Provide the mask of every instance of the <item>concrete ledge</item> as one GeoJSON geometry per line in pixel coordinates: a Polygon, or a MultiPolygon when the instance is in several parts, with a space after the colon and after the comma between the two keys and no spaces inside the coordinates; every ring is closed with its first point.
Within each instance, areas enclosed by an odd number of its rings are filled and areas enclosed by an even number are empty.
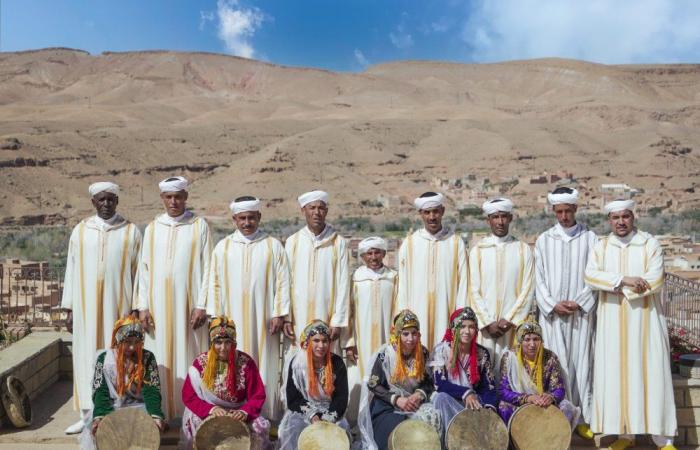
{"type": "MultiPolygon", "coordinates": [[[[46,331],[39,329],[19,341],[0,351],[0,381],[11,375],[20,379],[27,390],[29,397],[33,400],[44,390],[60,379],[70,379],[72,375],[72,364],[70,351],[64,343],[71,343],[73,336],[66,332],[46,331]],[[71,374],[68,378],[65,374],[71,374]]],[[[6,422],[7,418],[4,410],[0,405],[0,423],[6,422]]]]}

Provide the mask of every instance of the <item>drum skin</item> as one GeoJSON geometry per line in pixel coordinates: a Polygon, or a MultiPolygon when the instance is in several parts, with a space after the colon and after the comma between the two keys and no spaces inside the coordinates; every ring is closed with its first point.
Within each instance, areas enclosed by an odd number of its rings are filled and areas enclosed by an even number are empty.
{"type": "Polygon", "coordinates": [[[519,407],[513,414],[510,420],[509,427],[512,442],[516,450],[565,450],[570,447],[571,439],[571,427],[564,413],[554,405],[544,408],[531,404],[519,407]]]}
{"type": "Polygon", "coordinates": [[[435,429],[425,422],[413,419],[402,421],[391,433],[388,440],[388,450],[441,450],[440,437],[435,429]]]}
{"type": "Polygon", "coordinates": [[[323,421],[319,421],[305,428],[300,435],[298,441],[298,450],[324,450],[328,449],[341,450],[349,450],[350,446],[349,439],[345,430],[339,426],[329,422],[323,421]]]}
{"type": "Polygon", "coordinates": [[[108,414],[100,421],[95,438],[97,450],[157,450],[160,445],[160,433],[152,417],[141,407],[121,408],[108,414]]]}
{"type": "Polygon", "coordinates": [[[465,409],[453,417],[447,428],[446,437],[447,450],[507,450],[509,441],[508,430],[500,416],[491,408],[482,408],[478,410],[473,410],[465,409]]]}
{"type": "Polygon", "coordinates": [[[251,446],[251,442],[250,431],[245,423],[234,419],[229,416],[210,416],[202,422],[196,433],[194,441],[194,450],[250,450],[251,446]]]}

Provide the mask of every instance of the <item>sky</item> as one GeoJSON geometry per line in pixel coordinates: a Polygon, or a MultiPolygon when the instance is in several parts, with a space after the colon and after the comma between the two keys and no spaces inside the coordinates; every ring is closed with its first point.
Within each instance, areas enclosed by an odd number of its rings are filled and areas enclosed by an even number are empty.
{"type": "Polygon", "coordinates": [[[126,51],[156,49],[223,53],[285,65],[312,67],[340,71],[361,71],[370,65],[397,60],[438,60],[471,63],[550,57],[572,58],[607,64],[652,63],[700,63],[700,0],[286,0],[0,0],[0,51],[13,51],[51,47],[71,47],[98,54],[104,51],[126,51]]]}

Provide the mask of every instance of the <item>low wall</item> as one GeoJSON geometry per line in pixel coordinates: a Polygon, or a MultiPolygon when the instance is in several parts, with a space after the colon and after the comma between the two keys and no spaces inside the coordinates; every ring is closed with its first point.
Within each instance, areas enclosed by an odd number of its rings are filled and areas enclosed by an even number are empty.
{"type": "MultiPolygon", "coordinates": [[[[0,351],[0,379],[3,383],[7,376],[13,375],[22,381],[31,399],[35,399],[40,393],[60,379],[72,379],[72,361],[71,357],[72,335],[66,332],[59,332],[39,329],[35,329],[31,334],[5,348],[0,351]]],[[[4,409],[0,403],[0,424],[4,424],[8,420],[4,409]]]]}

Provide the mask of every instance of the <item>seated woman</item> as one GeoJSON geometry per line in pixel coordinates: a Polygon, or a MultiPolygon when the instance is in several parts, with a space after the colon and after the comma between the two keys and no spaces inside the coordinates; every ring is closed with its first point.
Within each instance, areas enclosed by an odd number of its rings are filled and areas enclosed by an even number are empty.
{"type": "Polygon", "coordinates": [[[417,316],[409,310],[403,310],[394,318],[389,344],[382,346],[372,358],[371,373],[362,393],[361,406],[358,422],[363,439],[362,448],[368,450],[377,448],[387,450],[390,433],[403,421],[409,419],[418,419],[426,422],[432,426],[440,433],[440,420],[438,414],[429,402],[430,397],[434,390],[433,380],[426,363],[429,355],[427,349],[420,344],[420,328],[417,316]]]}
{"type": "Polygon", "coordinates": [[[451,315],[449,324],[442,341],[434,349],[430,362],[437,391],[432,400],[433,405],[439,412],[445,429],[454,416],[465,408],[479,409],[485,406],[497,411],[497,401],[496,384],[493,377],[489,352],[485,347],[477,344],[478,326],[477,318],[472,308],[467,307],[457,310],[451,315]]]}
{"type": "Polygon", "coordinates": [[[577,423],[581,410],[565,399],[565,386],[561,367],[557,356],[543,345],[541,328],[534,317],[530,316],[521,324],[516,329],[517,346],[515,351],[505,350],[501,360],[501,378],[498,390],[500,400],[498,407],[499,412],[506,425],[517,408],[526,404],[532,404],[545,408],[553,404],[559,407],[573,426],[577,423]]]}
{"type": "Polygon", "coordinates": [[[346,367],[341,357],[331,352],[330,329],[326,323],[320,320],[313,320],[303,331],[300,337],[302,349],[290,359],[286,377],[282,388],[287,408],[279,427],[280,450],[296,450],[299,436],[308,425],[321,421],[332,422],[349,432],[349,425],[344,416],[348,402],[348,384],[346,367]]]}
{"type": "Polygon", "coordinates": [[[119,320],[114,325],[110,349],[99,351],[96,361],[93,382],[93,409],[86,423],[91,423],[91,427],[85,427],[80,437],[80,448],[85,449],[95,449],[94,436],[103,418],[116,409],[128,407],[143,407],[153,419],[160,432],[165,428],[164,415],[161,408],[160,382],[157,364],[153,353],[143,349],[144,333],[139,318],[129,316],[119,320]]]}
{"type": "Polygon", "coordinates": [[[182,422],[182,439],[187,448],[192,448],[194,437],[203,420],[211,416],[229,416],[236,420],[248,423],[251,429],[252,447],[258,449],[269,448],[269,422],[259,414],[266,398],[264,386],[255,361],[247,354],[236,349],[236,328],[233,321],[224,316],[212,318],[209,328],[209,333],[211,345],[208,351],[201,354],[193,361],[182,389],[182,399],[185,406],[182,422]]]}

